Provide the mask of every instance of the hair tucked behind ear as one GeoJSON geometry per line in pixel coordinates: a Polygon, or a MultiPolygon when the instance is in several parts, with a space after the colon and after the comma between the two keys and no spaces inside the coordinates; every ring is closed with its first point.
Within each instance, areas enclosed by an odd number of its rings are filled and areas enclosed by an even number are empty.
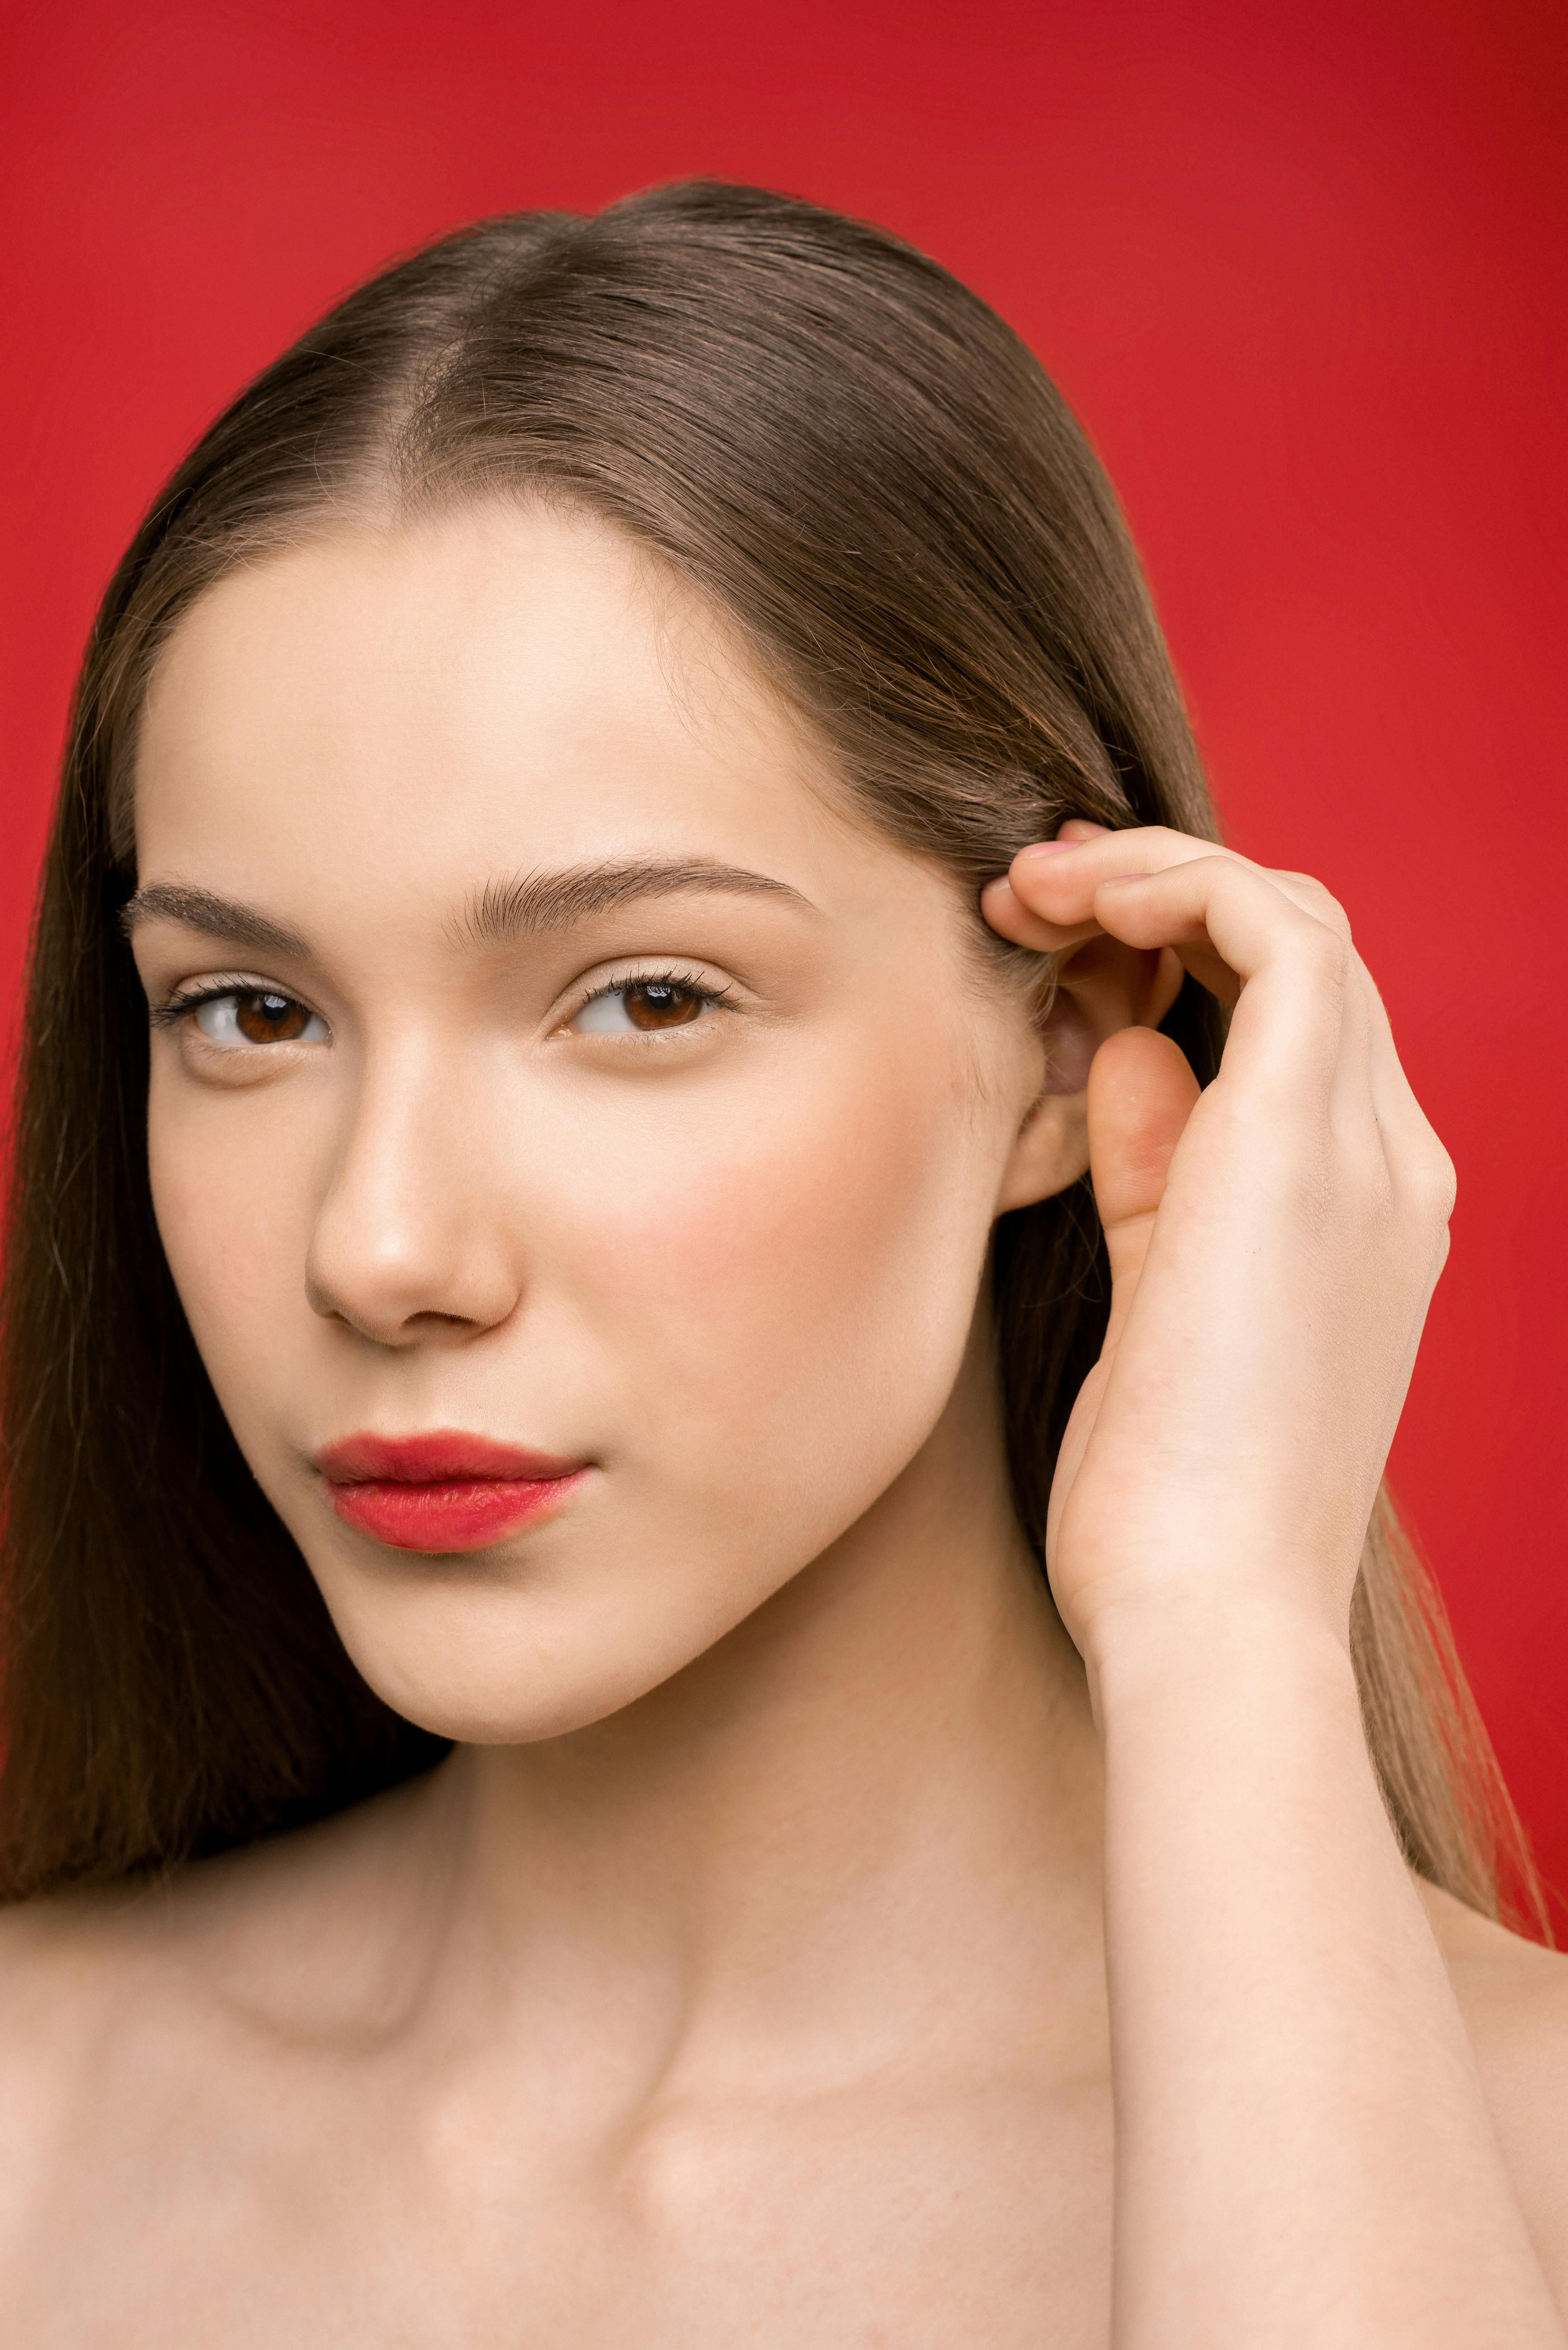
{"type": "MultiPolygon", "coordinates": [[[[192,1343],[154,1230],[145,1168],[146,1018],[115,914],[130,890],[131,778],[139,708],[158,651],[190,601],[233,567],[321,529],[523,487],[583,504],[662,555],[729,614],[770,676],[826,736],[852,790],[884,830],[978,886],[1070,814],[1218,835],[1176,681],[1114,494],[1064,402],[1014,334],[942,269],[877,229],[756,189],[690,182],[635,197],[591,219],[540,213],[480,224],[382,273],[312,328],[220,418],[158,498],[109,588],[87,653],[40,899],[20,1092],[4,1327],[6,1752],[0,1789],[0,1866],[11,1893],[160,1866],[333,1809],[425,1764],[440,1748],[385,1709],[348,1665],[306,1569],[241,1461],[192,1343]]],[[[1499,1862],[1525,1887],[1529,1863],[1428,1585],[1382,1504],[1357,1587],[1353,1638],[1370,1745],[1411,1863],[1467,1901],[1494,1911],[1499,1862]]],[[[1109,1283],[1091,1195],[1083,1186],[1002,1219],[993,1256],[1000,1361],[1019,1515],[1038,1550],[1060,1430],[1104,1330],[1109,1283]]],[[[1203,1082],[1217,1069],[1223,1023],[1190,982],[1166,1023],[1203,1082]]]]}

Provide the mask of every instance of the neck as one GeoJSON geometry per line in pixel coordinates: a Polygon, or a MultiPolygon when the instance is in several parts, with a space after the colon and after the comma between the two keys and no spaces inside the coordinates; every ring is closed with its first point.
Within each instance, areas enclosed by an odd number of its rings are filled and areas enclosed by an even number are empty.
{"type": "Polygon", "coordinates": [[[1062,1970],[1099,1981],[1099,1762],[1082,1674],[1013,1519],[990,1381],[968,1378],[918,1459],[867,1516],[716,1647],[639,1702],[585,1730],[524,1748],[462,1748],[431,1783],[413,1817],[442,1883],[443,1971],[480,1972],[512,2004],[561,1990],[643,2021],[662,2040],[743,2036],[754,2063],[758,2033],[800,2038],[858,2051],[972,2013],[976,1980],[1017,2001],[1035,2038],[1063,2001],[1062,1970]]]}

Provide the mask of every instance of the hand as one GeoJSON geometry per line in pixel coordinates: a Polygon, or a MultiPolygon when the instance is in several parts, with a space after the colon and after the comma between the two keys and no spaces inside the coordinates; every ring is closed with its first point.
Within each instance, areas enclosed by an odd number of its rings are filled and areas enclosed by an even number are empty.
{"type": "Polygon", "coordinates": [[[1447,1253],[1453,1170],[1403,1076],[1384,1009],[1336,902],[1310,877],[1268,870],[1214,845],[1160,827],[1106,833],[1075,822],[1059,842],[1024,850],[981,900],[992,925],[1020,944],[1057,951],[1105,932],[1142,951],[1163,950],[1235,1010],[1220,1075],[1201,1097],[1179,1048],[1150,1029],[1129,1028],[1103,1044],[1089,1072],[1090,1166],[1113,1268],[1113,1301],[1106,1346],[1072,1412],[1053,1489],[1046,1541],[1051,1584],[1068,1627],[1090,1660],[1123,1622],[1258,1596],[1330,1621],[1342,1642],[1366,1523],[1406,1390],[1430,1295],[1447,1253]]]}

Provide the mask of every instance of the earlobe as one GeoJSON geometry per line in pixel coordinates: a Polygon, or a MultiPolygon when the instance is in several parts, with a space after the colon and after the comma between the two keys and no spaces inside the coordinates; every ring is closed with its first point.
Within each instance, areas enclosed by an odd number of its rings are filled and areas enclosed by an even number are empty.
{"type": "Polygon", "coordinates": [[[1089,1068],[1101,1045],[1111,1035],[1134,1025],[1157,1027],[1174,1002],[1186,974],[1174,951],[1142,951],[1102,934],[1064,954],[1053,998],[1039,1024],[1045,1069],[1041,1090],[1026,1112],[1007,1164],[996,1210],[999,1214],[1061,1192],[1088,1170],[1087,1093],[1089,1068]]]}
{"type": "Polygon", "coordinates": [[[1042,1093],[1029,1108],[1008,1160],[995,1208],[998,1215],[1058,1194],[1088,1170],[1089,1162],[1085,1091],[1072,1095],[1042,1093]]]}

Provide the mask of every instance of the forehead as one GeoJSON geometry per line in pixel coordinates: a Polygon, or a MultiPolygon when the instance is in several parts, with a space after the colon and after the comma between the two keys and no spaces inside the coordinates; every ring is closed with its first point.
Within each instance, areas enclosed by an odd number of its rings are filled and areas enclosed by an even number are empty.
{"type": "Polygon", "coordinates": [[[140,868],[337,838],[373,863],[397,856],[432,880],[451,868],[556,861],[597,848],[671,845],[732,858],[890,853],[839,802],[826,756],[747,662],[725,625],[658,561],[594,518],[541,505],[494,502],[392,526],[318,537],[232,574],[195,602],[165,648],[150,691],[138,754],[135,813],[140,868]]]}

